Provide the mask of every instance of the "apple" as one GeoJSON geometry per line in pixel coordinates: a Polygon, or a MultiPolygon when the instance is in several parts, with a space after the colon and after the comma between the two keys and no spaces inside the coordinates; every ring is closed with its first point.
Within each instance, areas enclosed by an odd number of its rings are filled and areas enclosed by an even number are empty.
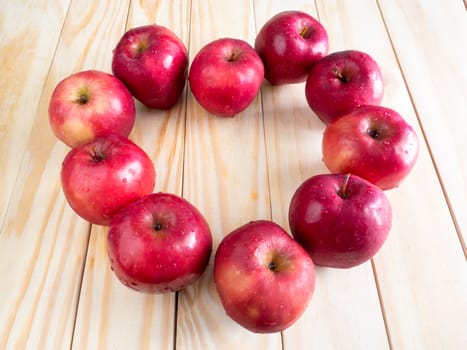
{"type": "Polygon", "coordinates": [[[248,107],[257,95],[264,78],[264,69],[262,61],[254,49],[246,42],[242,40],[229,38],[222,38],[206,44],[196,55],[191,65],[188,79],[192,93],[201,106],[211,113],[222,117],[232,117],[248,107]]]}
{"type": "Polygon", "coordinates": [[[184,199],[176,195],[167,193],[154,193],[130,204],[118,212],[111,221],[108,236],[108,254],[112,269],[120,281],[127,286],[138,291],[160,293],[180,290],[193,283],[200,277],[207,267],[212,249],[212,240],[210,230],[207,223],[202,215],[194,206],[184,199]]]}
{"type": "Polygon", "coordinates": [[[135,105],[131,94],[122,82],[112,75],[96,70],[87,70],[70,75],[58,83],[51,96],[48,110],[50,126],[57,138],[69,146],[74,147],[109,133],[114,133],[127,137],[130,133],[135,123],[135,105]]]}
{"type": "Polygon", "coordinates": [[[160,25],[152,24],[129,29],[121,38],[113,51],[112,66],[112,71],[128,88],[134,97],[149,108],[168,109],[175,105],[185,88],[188,66],[188,53],[182,41],[170,30],[160,25]]]}
{"type": "Polygon", "coordinates": [[[392,224],[392,211],[390,203],[382,189],[355,175],[331,174],[322,174],[313,176],[305,181],[298,187],[291,200],[289,210],[289,225],[294,238],[302,245],[309,254],[316,265],[320,266],[340,268],[350,268],[366,262],[376,254],[386,240],[392,224]]]}
{"type": "Polygon", "coordinates": [[[216,252],[213,273],[215,286],[227,315],[243,327],[253,332],[262,333],[268,333],[279,332],[291,326],[303,313],[310,301],[315,287],[315,277],[314,264],[304,249],[288,234],[278,225],[268,220],[258,220],[246,224],[233,231],[223,238],[216,252]]]}
{"type": "Polygon", "coordinates": [[[418,137],[413,128],[404,120],[400,114],[391,109],[379,106],[363,106],[327,125],[322,139],[323,161],[332,173],[351,173],[362,177],[385,190],[397,187],[409,173],[413,167],[417,158],[419,147],[418,137]]]}
{"type": "Polygon", "coordinates": [[[384,91],[382,75],[380,68],[375,60],[369,54],[356,50],[346,50],[332,53],[316,62],[312,67],[308,75],[305,86],[306,98],[309,106],[324,123],[329,123],[341,116],[349,112],[362,105],[379,105],[383,99],[384,91]]]}
{"type": "Polygon", "coordinates": [[[153,163],[147,154],[139,147],[127,138],[113,134],[109,134],[72,149],[66,156],[63,162],[61,172],[61,181],[64,194],[67,201],[73,210],[80,216],[91,223],[101,225],[108,225],[112,217],[118,210],[132,202],[139,199],[153,191],[155,184],[155,171],[153,163]]]}
{"type": "Polygon", "coordinates": [[[327,32],[320,22],[308,14],[300,11],[284,11],[277,14],[264,24],[257,36],[255,42],[255,48],[264,63],[265,77],[270,83],[274,85],[294,83],[305,81],[312,65],[327,54],[329,48],[327,32]]]}

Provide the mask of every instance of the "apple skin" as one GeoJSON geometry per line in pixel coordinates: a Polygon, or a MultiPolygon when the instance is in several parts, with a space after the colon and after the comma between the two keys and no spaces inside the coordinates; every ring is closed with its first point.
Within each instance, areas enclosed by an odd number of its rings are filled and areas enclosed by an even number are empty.
{"type": "Polygon", "coordinates": [[[310,301],[315,287],[315,272],[313,262],[302,247],[278,225],[270,221],[260,220],[245,224],[224,237],[216,252],[213,272],[215,285],[227,315],[243,327],[253,332],[260,333],[268,333],[279,332],[291,326],[303,313],[310,301]]]}
{"type": "Polygon", "coordinates": [[[135,106],[134,101],[129,91],[121,81],[112,75],[96,70],[87,70],[70,75],[57,84],[50,98],[48,111],[50,127],[58,139],[72,148],[109,133],[115,133],[125,137],[129,135],[135,123],[135,106]]]}
{"type": "Polygon", "coordinates": [[[400,114],[391,109],[379,106],[363,106],[327,125],[322,139],[323,161],[332,173],[351,173],[359,176],[371,182],[384,190],[396,188],[410,172],[416,161],[419,149],[418,137],[413,128],[404,120],[400,114]]]}
{"type": "Polygon", "coordinates": [[[329,48],[327,32],[320,22],[308,14],[300,11],[284,11],[277,14],[264,24],[257,36],[255,42],[255,48],[264,63],[265,73],[265,79],[274,85],[296,83],[305,81],[312,65],[327,54],[329,48]]]}
{"type": "Polygon", "coordinates": [[[151,293],[162,293],[180,290],[193,283],[202,275],[208,264],[212,250],[212,239],[209,227],[202,214],[190,203],[177,195],[159,192],[147,196],[126,206],[114,216],[111,222],[108,235],[108,254],[111,264],[111,268],[122,283],[131,288],[139,291],[151,293]]]}
{"type": "Polygon", "coordinates": [[[386,240],[392,224],[392,209],[389,201],[381,189],[367,181],[355,175],[331,174],[321,174],[309,178],[299,186],[292,198],[289,209],[289,225],[294,238],[302,245],[309,254],[316,265],[321,266],[339,268],[350,268],[366,262],[376,254],[386,240]]]}
{"type": "Polygon", "coordinates": [[[331,53],[318,61],[312,66],[306,81],[305,92],[307,101],[309,106],[322,121],[327,124],[338,118],[342,115],[350,112],[361,105],[379,105],[382,101],[384,94],[384,88],[382,76],[380,68],[375,60],[369,54],[356,50],[348,50],[331,53]]]}
{"type": "Polygon", "coordinates": [[[178,101],[185,87],[188,67],[188,55],[187,50],[182,41],[170,30],[162,26],[153,24],[132,28],[123,35],[113,51],[112,68],[113,73],[126,85],[134,97],[149,108],[164,109],[169,109],[178,101]]]}
{"type": "Polygon", "coordinates": [[[196,55],[191,65],[188,79],[192,93],[200,105],[209,112],[218,116],[227,117],[232,117],[247,108],[257,95],[264,78],[264,66],[256,51],[246,42],[242,40],[229,38],[222,38],[206,44],[196,55]]]}
{"type": "Polygon", "coordinates": [[[101,225],[108,225],[113,215],[124,206],[152,192],[155,185],[155,171],[153,163],[147,154],[139,147],[127,138],[117,135],[109,134],[72,149],[66,156],[63,162],[61,172],[61,181],[64,194],[68,203],[77,214],[91,223],[101,225]]]}

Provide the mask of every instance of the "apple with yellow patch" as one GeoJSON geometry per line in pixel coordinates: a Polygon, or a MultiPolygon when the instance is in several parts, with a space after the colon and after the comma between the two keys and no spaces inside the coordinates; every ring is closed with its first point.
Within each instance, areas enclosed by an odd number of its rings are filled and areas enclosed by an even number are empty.
{"type": "Polygon", "coordinates": [[[95,70],[87,70],[70,75],[58,83],[51,96],[48,109],[50,126],[57,138],[69,146],[74,147],[78,146],[102,136],[109,134],[116,134],[126,137],[130,134],[135,122],[135,105],[131,94],[123,83],[115,77],[107,73],[95,70]]]}
{"type": "Polygon", "coordinates": [[[258,220],[245,224],[224,237],[216,252],[214,264],[214,277],[215,285],[226,313],[236,322],[250,331],[260,333],[268,333],[279,332],[289,327],[302,315],[310,301],[315,287],[315,276],[314,265],[311,259],[304,249],[280,226],[270,221],[258,220]]]}

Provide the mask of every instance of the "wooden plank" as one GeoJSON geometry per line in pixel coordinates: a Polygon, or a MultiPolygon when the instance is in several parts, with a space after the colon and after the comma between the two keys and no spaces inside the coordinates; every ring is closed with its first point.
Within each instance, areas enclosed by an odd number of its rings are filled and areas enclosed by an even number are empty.
{"type": "MultiPolygon", "coordinates": [[[[120,283],[110,269],[106,247],[107,229],[99,226],[92,227],[79,305],[73,347],[79,349],[89,348],[104,349],[108,348],[137,349],[173,349],[175,326],[176,293],[161,295],[145,294],[131,290],[120,283]]],[[[149,110],[137,101],[137,117],[135,127],[129,137],[148,153],[154,162],[156,170],[156,191],[161,191],[181,194],[186,100],[184,93],[179,103],[168,111],[149,110]]],[[[128,19],[127,29],[146,24],[157,23],[173,30],[186,45],[188,39],[190,2],[182,0],[169,2],[131,2],[128,19]]],[[[118,38],[110,44],[115,46],[118,38]]]]}
{"type": "MultiPolygon", "coordinates": [[[[465,297],[467,290],[467,279],[465,259],[434,167],[410,98],[400,70],[376,3],[369,0],[359,0],[351,3],[343,1],[318,1],[318,11],[335,47],[360,49],[371,54],[381,66],[385,84],[384,105],[398,110],[415,129],[420,137],[421,147],[418,160],[412,172],[400,187],[387,192],[393,207],[393,227],[387,241],[373,261],[386,322],[392,347],[396,349],[438,349],[459,348],[460,344],[466,344],[467,301],[465,297]]],[[[401,23],[408,21],[416,23],[422,12],[414,16],[401,19],[401,23]]],[[[429,96],[418,103],[429,105],[436,96],[429,96]]],[[[423,124],[425,115],[419,115],[423,124]]],[[[405,68],[403,74],[409,74],[405,68]]]]}
{"type": "MultiPolygon", "coordinates": [[[[357,268],[348,270],[316,268],[316,289],[311,303],[306,311],[296,324],[284,332],[284,349],[384,349],[389,347],[371,264],[367,263],[357,268]]],[[[272,214],[274,220],[288,230],[288,209],[291,198],[297,187],[308,177],[328,171],[321,160],[321,141],[324,125],[311,111],[307,104],[304,91],[304,83],[274,87],[266,83],[262,90],[263,111],[265,123],[267,154],[270,181],[272,214]]],[[[306,12],[318,19],[314,4],[307,1],[292,1],[285,4],[273,1],[256,1],[255,8],[258,30],[271,17],[280,11],[292,8],[306,12]]],[[[333,40],[332,33],[335,31],[331,22],[326,28],[330,32],[330,50],[339,50],[339,45],[333,40]]]]}
{"type": "Polygon", "coordinates": [[[464,68],[467,55],[467,18],[465,10],[460,2],[435,0],[436,1],[379,1],[384,21],[391,36],[393,44],[414,104],[430,146],[430,150],[446,193],[464,251],[467,257],[467,217],[466,213],[467,203],[467,158],[464,152],[467,148],[465,133],[467,129],[467,105],[465,98],[467,83],[467,72],[464,68]],[[411,17],[416,20],[406,20],[411,17]]]}
{"type": "Polygon", "coordinates": [[[32,3],[4,1],[0,2],[0,65],[1,69],[0,80],[0,142],[0,182],[4,185],[0,195],[0,220],[3,221],[21,163],[22,156],[27,146],[28,138],[32,127],[41,93],[54,53],[70,0],[61,0],[48,5],[46,1],[36,1],[32,3]]]}
{"type": "MultiPolygon", "coordinates": [[[[21,164],[0,238],[0,248],[2,284],[0,303],[0,348],[51,348],[62,349],[70,347],[76,312],[77,302],[80,289],[83,265],[89,238],[89,224],[75,215],[66,203],[61,190],[60,177],[61,162],[69,149],[52,134],[47,119],[49,98],[57,83],[66,76],[79,70],[92,68],[101,69],[108,66],[111,49],[108,39],[117,37],[122,32],[128,7],[116,4],[76,1],[71,4],[53,62],[41,95],[31,134],[21,164]]],[[[42,33],[43,39],[51,37],[46,33],[42,33]]]]}
{"type": "MultiPolygon", "coordinates": [[[[189,92],[188,99],[186,146],[183,189],[183,196],[197,206],[206,217],[212,230],[214,253],[223,236],[237,227],[251,220],[270,218],[270,214],[263,127],[260,102],[258,98],[243,112],[232,118],[221,118],[208,114],[198,104],[189,92]]],[[[226,316],[216,292],[212,277],[212,257],[210,265],[200,281],[179,294],[176,349],[281,349],[281,334],[267,335],[257,335],[246,330],[226,316]]],[[[208,42],[223,37],[241,38],[253,45],[255,33],[254,15],[251,1],[227,2],[195,0],[192,3],[190,51],[191,58],[208,42]]]]}

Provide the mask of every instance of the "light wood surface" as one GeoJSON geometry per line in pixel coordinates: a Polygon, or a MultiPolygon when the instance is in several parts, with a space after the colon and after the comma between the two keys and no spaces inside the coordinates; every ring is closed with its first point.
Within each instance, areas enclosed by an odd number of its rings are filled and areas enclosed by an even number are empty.
{"type": "MultiPolygon", "coordinates": [[[[467,130],[467,73],[464,60],[467,55],[467,11],[461,0],[352,0],[281,1],[265,0],[90,1],[63,0],[57,1],[0,1],[0,178],[3,188],[0,195],[0,349],[324,349],[467,349],[467,163],[465,134],[467,130]],[[273,14],[286,9],[300,9],[318,18],[328,31],[331,51],[357,49],[368,52],[380,63],[385,81],[384,105],[400,112],[415,129],[421,141],[420,155],[412,172],[400,187],[387,192],[394,211],[393,227],[383,248],[371,261],[350,270],[317,268],[316,290],[311,303],[298,322],[282,333],[259,335],[245,330],[225,315],[212,280],[213,255],[207,271],[197,283],[176,294],[152,295],[135,292],[122,285],[111,272],[106,251],[106,228],[92,225],[79,218],[67,204],[60,186],[60,165],[69,148],[55,139],[48,124],[47,109],[51,93],[58,82],[70,74],[85,69],[97,69],[109,72],[113,48],[126,29],[155,22],[173,30],[184,42],[192,59],[201,47],[219,37],[237,37],[252,44],[259,29],[273,14]]],[[[303,84],[273,87],[265,83],[251,106],[231,120],[209,115],[196,101],[187,86],[178,104],[169,111],[149,110],[137,102],[137,122],[130,137],[148,153],[156,165],[156,191],[174,192],[188,199],[205,215],[213,233],[214,249],[228,232],[253,219],[271,219],[288,230],[287,215],[289,200],[299,184],[312,175],[328,172],[321,160],[321,137],[325,127],[306,105],[303,84]]]]}

